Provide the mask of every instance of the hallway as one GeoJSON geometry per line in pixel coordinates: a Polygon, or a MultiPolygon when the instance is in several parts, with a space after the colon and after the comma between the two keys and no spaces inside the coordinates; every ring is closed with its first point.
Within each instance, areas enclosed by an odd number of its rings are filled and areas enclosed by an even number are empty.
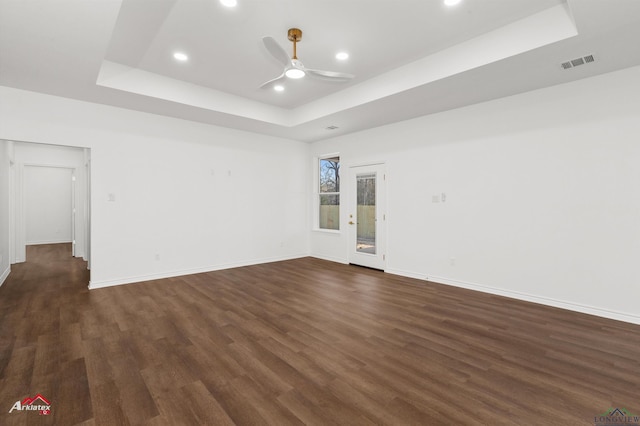
{"type": "Polygon", "coordinates": [[[0,404],[0,425],[24,424],[25,416],[30,417],[28,424],[64,424],[69,425],[76,424],[92,415],[87,375],[82,350],[80,319],[90,307],[88,286],[89,276],[86,261],[71,256],[71,243],[27,246],[27,262],[13,265],[11,274],[0,290],[0,404]],[[7,413],[13,403],[27,395],[33,397],[37,394],[41,394],[50,401],[55,401],[51,411],[62,405],[73,409],[58,412],[52,417],[38,417],[36,413],[7,413]]]}

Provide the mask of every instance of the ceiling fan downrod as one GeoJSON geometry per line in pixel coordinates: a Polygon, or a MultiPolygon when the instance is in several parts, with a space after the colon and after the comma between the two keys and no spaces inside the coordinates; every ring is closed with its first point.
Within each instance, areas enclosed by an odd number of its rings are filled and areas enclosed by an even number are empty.
{"type": "Polygon", "coordinates": [[[301,30],[297,28],[292,28],[288,30],[288,40],[289,40],[294,43],[293,44],[293,55],[292,59],[297,60],[297,52],[296,48],[297,42],[301,40],[302,34],[302,30],[301,30]]]}

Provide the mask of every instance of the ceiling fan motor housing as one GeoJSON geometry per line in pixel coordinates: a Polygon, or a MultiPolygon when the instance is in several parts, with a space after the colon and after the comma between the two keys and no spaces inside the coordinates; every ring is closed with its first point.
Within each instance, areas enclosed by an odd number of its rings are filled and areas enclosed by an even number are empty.
{"type": "Polygon", "coordinates": [[[297,28],[292,28],[288,30],[288,40],[292,42],[296,42],[301,40],[302,34],[302,30],[301,30],[297,28]]]}

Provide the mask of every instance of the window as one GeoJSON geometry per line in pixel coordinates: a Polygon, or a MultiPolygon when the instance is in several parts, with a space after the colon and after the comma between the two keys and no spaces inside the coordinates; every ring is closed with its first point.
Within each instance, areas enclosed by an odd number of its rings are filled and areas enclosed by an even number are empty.
{"type": "Polygon", "coordinates": [[[319,158],[319,186],[318,190],[319,204],[319,221],[318,225],[320,229],[339,230],[340,184],[340,160],[339,156],[319,158]]]}

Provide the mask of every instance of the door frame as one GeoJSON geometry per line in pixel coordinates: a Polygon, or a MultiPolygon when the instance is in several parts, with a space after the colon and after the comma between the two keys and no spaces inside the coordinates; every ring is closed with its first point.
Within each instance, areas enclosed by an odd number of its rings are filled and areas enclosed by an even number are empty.
{"type": "Polygon", "coordinates": [[[373,162],[371,163],[349,165],[348,187],[350,195],[349,197],[347,210],[348,244],[348,259],[350,264],[386,271],[387,228],[386,213],[387,207],[387,175],[385,162],[373,162]],[[375,171],[378,175],[376,179],[376,253],[375,255],[365,253],[357,252],[356,248],[357,238],[357,175],[368,170],[375,171]]]}

